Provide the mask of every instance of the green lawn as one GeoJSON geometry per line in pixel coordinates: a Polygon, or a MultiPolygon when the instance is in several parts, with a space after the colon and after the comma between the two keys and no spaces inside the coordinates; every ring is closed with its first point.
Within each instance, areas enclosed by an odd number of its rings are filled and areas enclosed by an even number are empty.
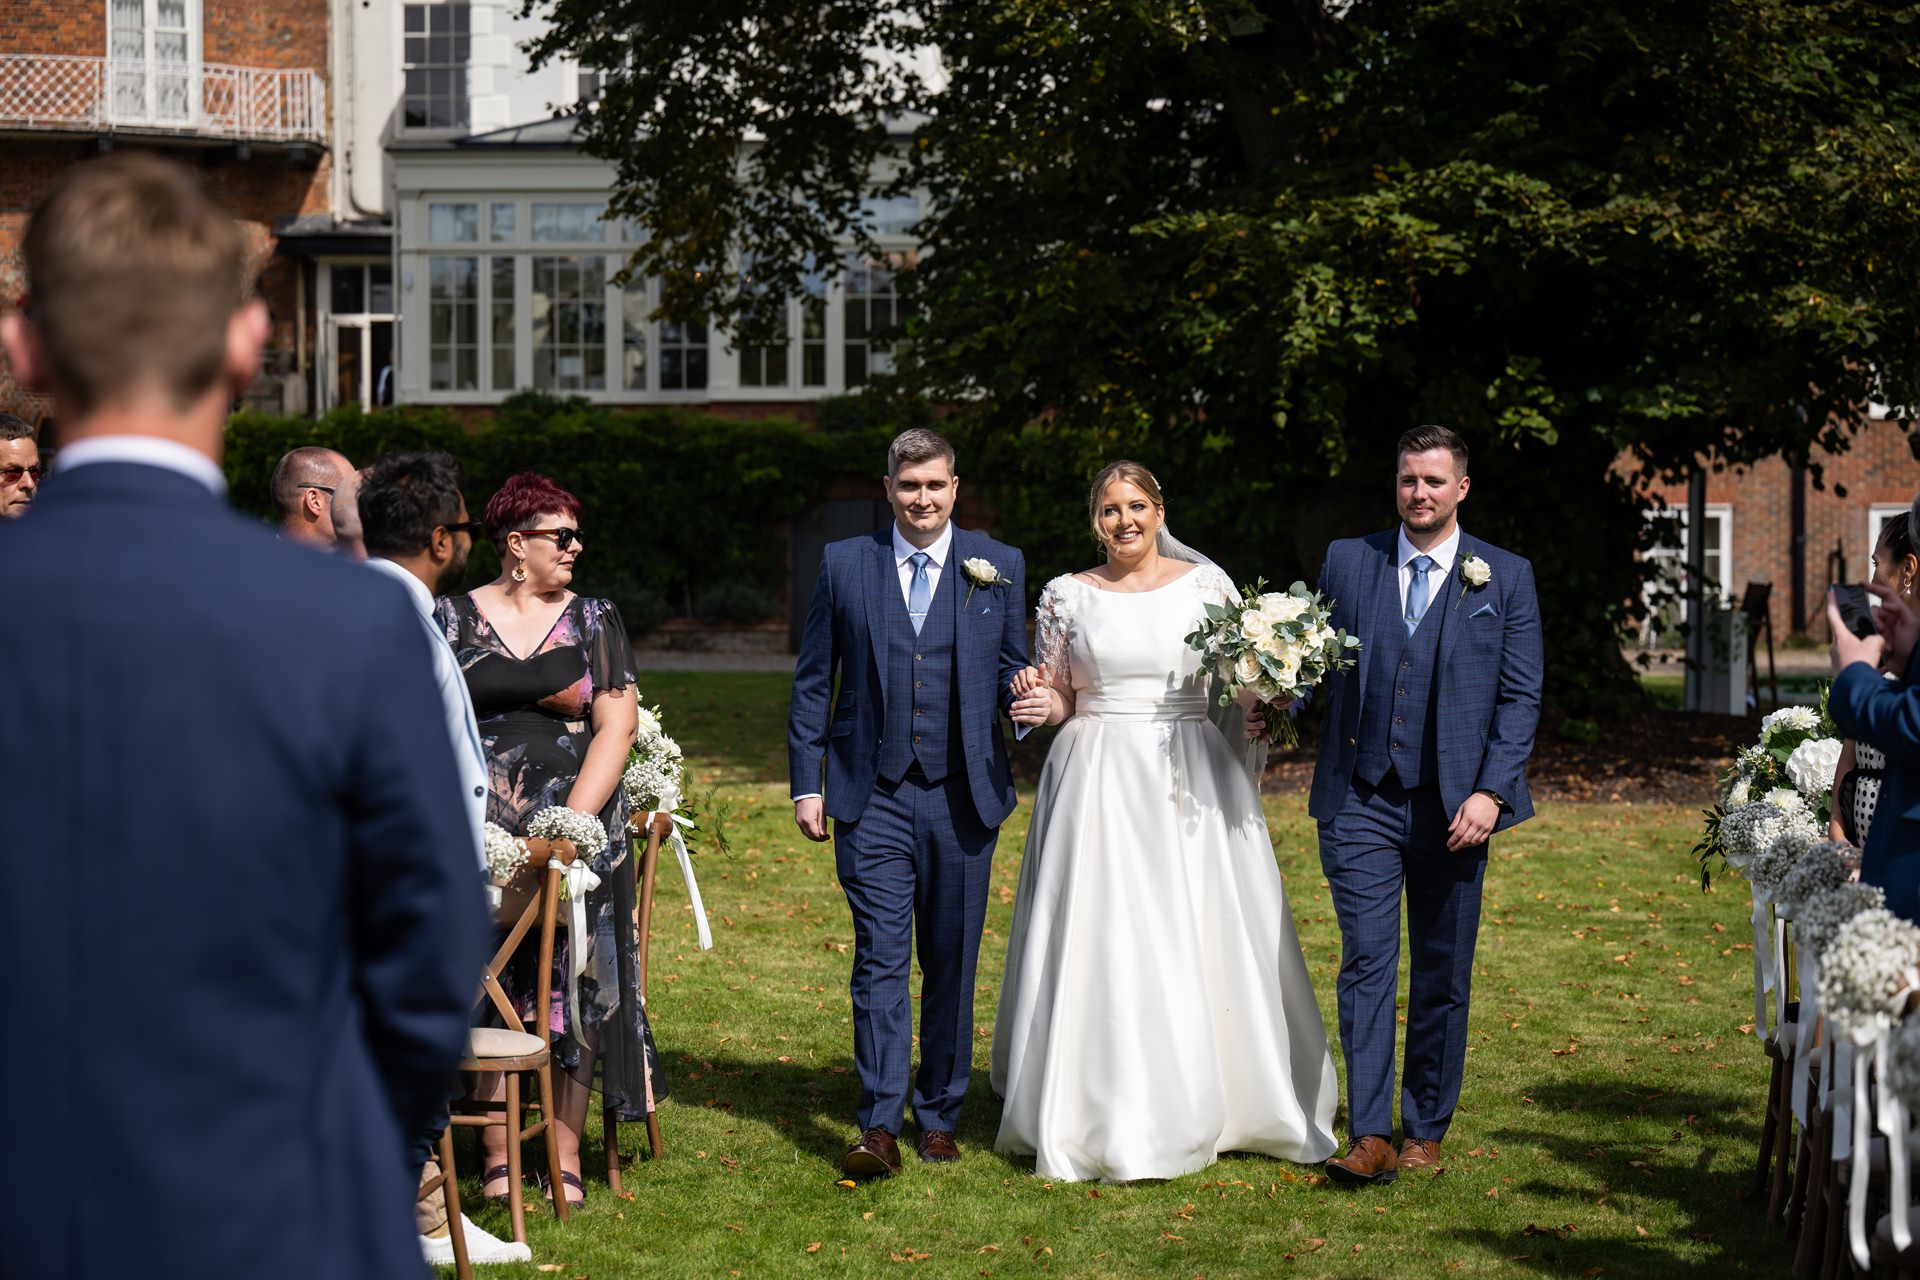
{"type": "MultiPolygon", "coordinates": [[[[1700,1275],[1788,1268],[1780,1237],[1739,1194],[1751,1171],[1766,1073],[1756,1040],[1740,1031],[1752,1008],[1743,905],[1727,892],[1702,895],[1689,851],[1696,815],[1688,809],[1559,805],[1495,845],[1489,870],[1465,1093],[1439,1173],[1359,1192],[1326,1185],[1315,1169],[1242,1156],[1173,1182],[1110,1187],[1047,1183],[990,1150],[999,1111],[986,1086],[986,1054],[1027,813],[1024,804],[1002,835],[981,966],[976,1074],[961,1132],[963,1164],[932,1170],[908,1155],[905,1176],[851,1190],[837,1185],[856,1098],[847,999],[851,930],[829,850],[796,837],[784,788],[784,676],[643,675],[645,699],[662,704],[700,783],[719,786],[734,805],[733,856],[699,864],[718,946],[699,953],[678,874],[663,874],[653,947],[652,1012],[675,1092],[661,1113],[667,1154],[626,1174],[630,1200],[613,1197],[590,1161],[588,1209],[565,1225],[529,1214],[535,1261],[569,1277],[880,1275],[909,1270],[940,1276],[1700,1275]]],[[[1338,939],[1301,797],[1269,797],[1277,853],[1324,1009],[1331,1019],[1338,939]]],[[[487,1209],[477,1220],[504,1236],[505,1212],[487,1209]]],[[[522,1265],[485,1271],[501,1277],[542,1274],[522,1265]]],[[[467,1196],[476,1169],[462,1145],[467,1196]]],[[[627,1127],[628,1147],[644,1145],[640,1126],[627,1127]]]]}

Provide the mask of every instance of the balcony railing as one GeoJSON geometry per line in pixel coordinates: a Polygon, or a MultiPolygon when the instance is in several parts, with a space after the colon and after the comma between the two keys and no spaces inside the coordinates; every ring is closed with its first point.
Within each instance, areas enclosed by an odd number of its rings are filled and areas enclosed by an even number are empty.
{"type": "Polygon", "coordinates": [[[313,71],[72,56],[0,53],[0,129],[25,127],[92,132],[143,132],[255,141],[324,141],[326,125],[324,81],[313,71]]]}

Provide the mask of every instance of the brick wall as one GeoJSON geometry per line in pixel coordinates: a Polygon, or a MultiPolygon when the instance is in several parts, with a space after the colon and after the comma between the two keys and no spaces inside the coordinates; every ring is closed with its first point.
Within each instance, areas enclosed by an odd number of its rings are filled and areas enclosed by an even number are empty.
{"type": "Polygon", "coordinates": [[[87,0],[7,0],[0,8],[0,48],[10,52],[32,52],[95,56],[104,56],[106,52],[106,3],[87,0]]]}
{"type": "MultiPolygon", "coordinates": [[[[1834,576],[1828,558],[1838,549],[1844,556],[1845,580],[1860,581],[1867,576],[1869,512],[1877,505],[1906,507],[1920,488],[1920,468],[1909,448],[1906,424],[1877,420],[1856,436],[1846,454],[1821,456],[1824,488],[1814,489],[1810,475],[1805,486],[1805,565],[1806,633],[1824,642],[1828,635],[1823,612],[1824,591],[1834,576]]],[[[1730,580],[1723,584],[1737,599],[1748,582],[1772,582],[1772,620],[1776,635],[1784,638],[1791,628],[1791,533],[1792,469],[1782,457],[1708,476],[1707,502],[1730,507],[1730,580]]],[[[1656,488],[1653,494],[1675,508],[1685,509],[1688,494],[1684,485],[1656,488]]]]}

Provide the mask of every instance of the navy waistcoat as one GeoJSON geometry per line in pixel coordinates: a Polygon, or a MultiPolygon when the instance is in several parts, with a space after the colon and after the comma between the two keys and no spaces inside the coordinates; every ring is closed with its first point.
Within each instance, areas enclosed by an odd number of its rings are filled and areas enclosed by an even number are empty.
{"type": "Polygon", "coordinates": [[[1455,594],[1455,575],[1450,572],[1436,579],[1429,573],[1433,594],[1423,620],[1410,637],[1405,633],[1397,567],[1383,575],[1374,638],[1356,748],[1355,773],[1364,780],[1378,786],[1392,771],[1408,789],[1434,782],[1438,778],[1435,727],[1438,649],[1455,594]]]}
{"type": "Polygon", "coordinates": [[[951,554],[941,573],[922,630],[916,635],[901,591],[887,591],[887,703],[878,772],[887,782],[899,782],[916,761],[928,782],[943,780],[953,765],[963,759],[959,717],[952,701],[957,677],[957,617],[954,581],[959,572],[951,554]]]}

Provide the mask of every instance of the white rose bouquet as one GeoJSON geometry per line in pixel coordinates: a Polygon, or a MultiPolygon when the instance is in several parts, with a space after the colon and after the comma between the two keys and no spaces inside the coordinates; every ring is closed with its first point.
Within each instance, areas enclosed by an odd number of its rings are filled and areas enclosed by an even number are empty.
{"type": "Polygon", "coordinates": [[[678,743],[664,732],[658,707],[640,710],[637,738],[622,778],[622,787],[630,809],[637,813],[672,811],[680,807],[684,786],[684,753],[678,743]]]}
{"type": "Polygon", "coordinates": [[[1718,857],[1724,866],[1742,869],[1762,848],[1742,849],[1726,833],[1725,821],[1735,812],[1755,802],[1770,799],[1784,807],[1788,796],[1799,798],[1822,831],[1830,818],[1832,782],[1842,747],[1839,731],[1828,713],[1824,688],[1817,706],[1792,705],[1777,709],[1763,719],[1757,742],[1743,749],[1721,775],[1718,804],[1704,814],[1704,835],[1693,851],[1700,860],[1703,887],[1710,883],[1712,861],[1718,857]]]}
{"type": "MultiPolygon", "coordinates": [[[[1251,689],[1262,702],[1273,702],[1311,689],[1332,672],[1354,667],[1361,641],[1331,626],[1331,604],[1298,580],[1284,592],[1266,592],[1264,578],[1243,590],[1241,601],[1207,605],[1204,622],[1185,638],[1188,645],[1202,654],[1207,666],[1225,683],[1222,706],[1244,689],[1251,689]]],[[[1294,745],[1299,738],[1290,716],[1268,716],[1270,744],[1294,745]]]]}

